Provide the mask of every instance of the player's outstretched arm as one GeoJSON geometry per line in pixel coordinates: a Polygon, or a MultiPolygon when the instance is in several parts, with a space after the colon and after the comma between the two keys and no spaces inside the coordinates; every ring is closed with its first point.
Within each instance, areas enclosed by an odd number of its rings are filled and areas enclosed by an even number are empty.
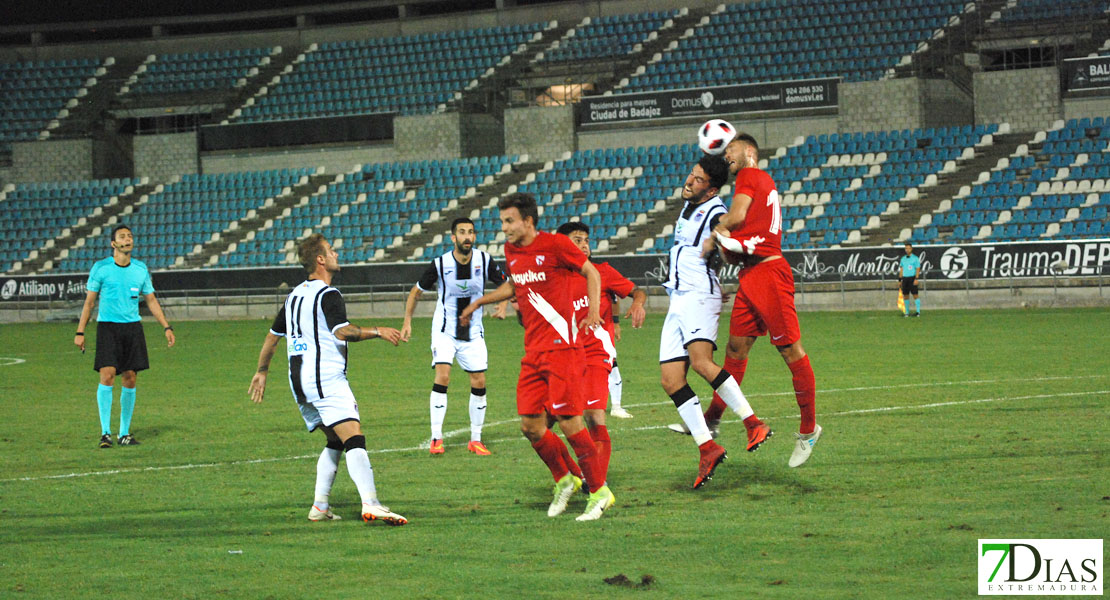
{"type": "Polygon", "coordinates": [[[276,346],[281,337],[268,332],[260,352],[256,373],[252,378],[248,391],[251,399],[254,403],[261,403],[263,400],[269,367],[274,354],[276,346]]]}
{"type": "Polygon", "coordinates": [[[154,294],[150,293],[144,297],[150,312],[163,327],[168,346],[171,348],[175,345],[175,337],[173,329],[166,318],[160,304],[154,294]]]}
{"type": "Polygon", "coordinates": [[[491,316],[496,319],[503,320],[507,318],[507,312],[508,308],[509,300],[503,300],[497,304],[497,306],[495,310],[491,316]]]}
{"type": "Polygon", "coordinates": [[[352,324],[348,324],[335,330],[334,335],[339,339],[350,343],[363,341],[378,338],[384,339],[396,346],[402,341],[401,335],[401,331],[393,328],[385,327],[370,327],[366,328],[352,324]]]}
{"type": "Polygon", "coordinates": [[[410,340],[412,328],[411,323],[417,301],[421,296],[423,292],[418,285],[414,285],[410,291],[406,300],[404,320],[400,331],[401,339],[406,342],[410,340]]]}
{"type": "Polygon", "coordinates": [[[585,328],[599,326],[602,322],[599,309],[600,301],[601,280],[599,272],[594,265],[587,260],[582,266],[579,272],[586,277],[587,281],[588,314],[585,320],[580,324],[580,328],[585,328]]]}
{"type": "Polygon", "coordinates": [[[458,317],[460,325],[465,326],[469,325],[471,315],[479,307],[490,303],[506,301],[513,297],[514,293],[514,289],[510,279],[506,281],[493,290],[476,299],[462,310],[458,317]]]}
{"type": "Polygon", "coordinates": [[[86,341],[86,337],[85,333],[91,314],[92,309],[95,305],[98,297],[98,292],[92,291],[88,291],[84,303],[77,327],[77,333],[74,339],[74,344],[83,352],[85,351],[86,341]]]}
{"type": "Polygon", "coordinates": [[[634,299],[625,317],[631,319],[633,328],[641,328],[646,318],[646,313],[645,306],[647,295],[640,287],[635,287],[630,295],[634,299]]]}

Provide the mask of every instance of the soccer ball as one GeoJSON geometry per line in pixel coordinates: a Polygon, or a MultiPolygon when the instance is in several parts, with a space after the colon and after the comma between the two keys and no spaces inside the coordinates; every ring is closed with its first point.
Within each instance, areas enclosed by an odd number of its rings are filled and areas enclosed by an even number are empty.
{"type": "Polygon", "coordinates": [[[707,154],[714,155],[721,155],[728,144],[736,135],[736,130],[731,124],[724,120],[720,119],[712,119],[701,125],[698,131],[698,145],[701,150],[707,154]]]}

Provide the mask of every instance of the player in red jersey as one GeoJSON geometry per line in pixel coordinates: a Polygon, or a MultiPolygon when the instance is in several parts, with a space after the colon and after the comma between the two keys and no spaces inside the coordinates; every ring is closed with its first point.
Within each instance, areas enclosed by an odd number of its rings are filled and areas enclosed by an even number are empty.
{"type": "Polygon", "coordinates": [[[730,336],[726,351],[725,367],[738,383],[742,381],[751,347],[759,336],[768,335],[793,374],[793,384],[801,416],[795,448],[788,463],[790,467],[797,467],[807,461],[823,430],[815,421],[815,380],[808,356],[803,349],[794,298],[793,272],[781,252],[782,223],[779,196],[772,178],[758,167],[758,144],[750,134],[740,133],[726,147],[725,156],[731,174],[736,177],[730,209],[714,229],[714,236],[705,243],[707,252],[718,244],[726,261],[742,264],[730,324],[730,336]]]}
{"type": "MultiPolygon", "coordinates": [[[[600,314],[603,319],[603,325],[583,331],[585,367],[584,388],[585,398],[584,419],[589,432],[598,447],[603,478],[607,477],[608,467],[611,454],[611,444],[605,420],[609,387],[609,375],[616,357],[614,326],[612,320],[614,299],[632,296],[633,302],[626,316],[630,318],[633,328],[641,327],[646,316],[644,308],[647,294],[607,263],[594,263],[601,278],[600,303],[600,314]]],[[[588,258],[591,253],[589,243],[589,227],[580,222],[568,222],[559,226],[556,233],[567,236],[588,258]]],[[[576,318],[584,319],[587,311],[586,280],[577,276],[574,291],[576,318]]]]}
{"type": "Polygon", "coordinates": [[[538,211],[535,199],[528,194],[516,193],[502,198],[499,203],[502,232],[506,234],[505,257],[510,277],[502,286],[474,301],[460,313],[460,322],[465,322],[478,306],[515,297],[525,330],[525,351],[517,386],[517,405],[523,433],[555,478],[554,499],[548,511],[550,517],[563,512],[569,499],[582,484],[582,480],[571,473],[561,454],[563,444],[547,426],[545,413],[555,416],[564,435],[573,448],[590,489],[590,495],[586,510],[577,520],[596,520],[616,500],[602,477],[596,445],[584,426],[582,416],[584,401],[579,385],[584,373],[581,332],[600,325],[600,277],[597,270],[567,237],[537,231],[538,211]],[[588,312],[584,320],[577,320],[574,309],[573,280],[581,276],[586,277],[588,312]]]}

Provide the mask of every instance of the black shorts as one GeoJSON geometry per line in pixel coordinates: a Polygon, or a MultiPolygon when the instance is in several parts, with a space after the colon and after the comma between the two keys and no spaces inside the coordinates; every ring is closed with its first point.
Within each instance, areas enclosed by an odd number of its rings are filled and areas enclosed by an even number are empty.
{"type": "Polygon", "coordinates": [[[904,296],[910,294],[917,295],[919,291],[919,286],[915,283],[915,279],[914,275],[909,277],[903,277],[901,280],[901,290],[904,296]]]}
{"type": "Polygon", "coordinates": [[[147,348],[141,322],[124,323],[104,322],[97,322],[96,352],[94,366],[94,370],[98,371],[104,367],[115,367],[117,374],[127,371],[141,371],[149,368],[147,348]]]}

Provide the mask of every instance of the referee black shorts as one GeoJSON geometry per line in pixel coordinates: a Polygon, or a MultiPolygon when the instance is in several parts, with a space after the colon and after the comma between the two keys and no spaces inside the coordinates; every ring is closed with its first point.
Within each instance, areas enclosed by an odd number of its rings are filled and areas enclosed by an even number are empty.
{"type": "Polygon", "coordinates": [[[901,290],[904,295],[912,294],[915,295],[919,293],[919,286],[915,282],[916,277],[912,276],[901,278],[901,290]]]}
{"type": "Polygon", "coordinates": [[[122,323],[106,322],[97,322],[96,352],[94,364],[94,370],[98,372],[102,367],[115,367],[118,374],[127,371],[141,371],[149,368],[147,348],[141,322],[122,323]]]}

